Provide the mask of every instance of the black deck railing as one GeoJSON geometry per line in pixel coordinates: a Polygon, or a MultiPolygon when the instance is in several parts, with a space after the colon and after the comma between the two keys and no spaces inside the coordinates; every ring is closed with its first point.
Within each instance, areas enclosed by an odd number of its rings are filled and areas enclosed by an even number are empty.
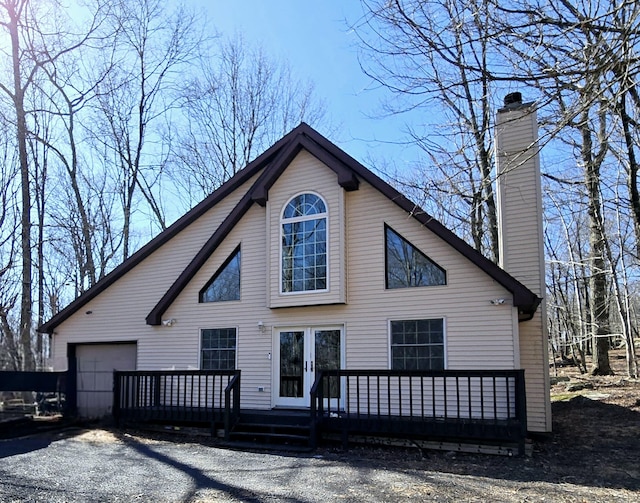
{"type": "Polygon", "coordinates": [[[44,414],[59,413],[69,413],[66,409],[66,398],[68,393],[69,375],[68,371],[58,372],[30,371],[0,371],[0,392],[31,392],[36,394],[37,408],[36,412],[33,399],[25,403],[24,399],[14,399],[7,404],[6,409],[22,410],[44,414]]]}
{"type": "Polygon", "coordinates": [[[239,370],[229,371],[186,370],[182,371],[114,371],[114,393],[113,414],[117,425],[126,422],[176,422],[201,425],[205,424],[213,426],[216,422],[221,424],[225,419],[225,408],[229,407],[233,410],[239,410],[239,370]],[[231,382],[237,382],[237,391],[229,394],[228,389],[231,382]]]}
{"type": "Polygon", "coordinates": [[[224,422],[224,430],[225,440],[229,440],[231,431],[240,418],[240,389],[241,375],[239,370],[228,383],[225,389],[225,399],[224,422]]]}
{"type": "Polygon", "coordinates": [[[311,391],[312,435],[317,436],[323,431],[336,431],[341,433],[345,443],[350,435],[360,434],[404,436],[413,438],[513,442],[518,443],[518,450],[523,453],[527,429],[526,422],[526,402],[523,370],[452,370],[430,371],[352,370],[326,370],[319,373],[311,391]]]}

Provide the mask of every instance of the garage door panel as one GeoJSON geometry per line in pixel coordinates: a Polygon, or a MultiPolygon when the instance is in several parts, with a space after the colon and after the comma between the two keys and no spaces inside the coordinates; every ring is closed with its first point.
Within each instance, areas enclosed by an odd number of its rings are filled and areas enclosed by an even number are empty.
{"type": "Polygon", "coordinates": [[[136,344],[103,344],[89,345],[76,345],[77,381],[77,398],[78,412],[81,417],[92,418],[100,417],[111,414],[113,395],[113,370],[131,371],[136,369],[137,348],[136,344]]]}

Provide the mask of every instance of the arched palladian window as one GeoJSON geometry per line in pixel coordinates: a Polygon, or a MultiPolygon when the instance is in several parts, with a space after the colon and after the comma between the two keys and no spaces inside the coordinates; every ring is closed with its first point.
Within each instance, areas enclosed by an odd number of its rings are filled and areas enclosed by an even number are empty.
{"type": "Polygon", "coordinates": [[[282,215],[281,224],[281,290],[284,293],[327,290],[327,206],[320,196],[310,193],[303,193],[292,198],[285,207],[282,215]]]}

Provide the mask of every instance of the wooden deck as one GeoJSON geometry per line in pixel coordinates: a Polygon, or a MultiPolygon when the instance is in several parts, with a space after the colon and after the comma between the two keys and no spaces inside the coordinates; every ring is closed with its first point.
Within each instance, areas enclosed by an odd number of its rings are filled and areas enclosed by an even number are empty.
{"type": "Polygon", "coordinates": [[[336,370],[320,373],[312,389],[311,408],[302,410],[279,409],[265,410],[243,410],[240,403],[240,372],[179,371],[165,372],[114,372],[114,417],[119,425],[149,423],[198,426],[211,429],[212,435],[222,430],[226,443],[249,446],[282,444],[312,449],[325,439],[339,437],[346,448],[352,437],[386,437],[447,442],[467,442],[511,445],[520,454],[524,454],[526,435],[526,414],[523,371],[457,371],[405,372],[362,370],[336,370]],[[324,395],[326,389],[335,395],[329,401],[324,395]]]}

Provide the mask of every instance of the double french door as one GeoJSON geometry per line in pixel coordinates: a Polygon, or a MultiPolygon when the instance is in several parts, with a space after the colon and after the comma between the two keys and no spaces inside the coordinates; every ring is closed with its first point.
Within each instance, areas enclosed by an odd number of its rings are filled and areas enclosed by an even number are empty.
{"type": "MultiPolygon", "coordinates": [[[[275,357],[274,366],[275,386],[274,405],[305,408],[310,406],[310,390],[315,380],[316,376],[321,370],[342,368],[343,360],[343,328],[339,326],[319,326],[317,327],[289,327],[277,329],[274,334],[274,349],[275,357]]],[[[340,393],[339,384],[336,379],[325,392],[326,397],[334,408],[339,406],[340,393]]]]}

